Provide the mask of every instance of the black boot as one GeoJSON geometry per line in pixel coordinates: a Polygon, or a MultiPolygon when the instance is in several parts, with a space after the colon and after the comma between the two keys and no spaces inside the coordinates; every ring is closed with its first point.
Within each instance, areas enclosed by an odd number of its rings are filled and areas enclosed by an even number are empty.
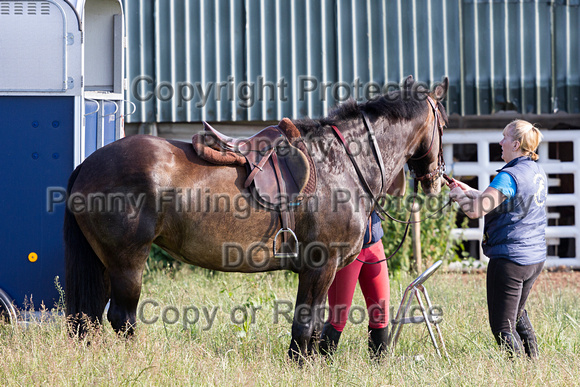
{"type": "Polygon", "coordinates": [[[333,355],[337,347],[341,334],[341,333],[334,328],[331,323],[327,322],[324,325],[320,339],[319,346],[319,352],[325,356],[329,355],[333,355]]]}
{"type": "Polygon", "coordinates": [[[498,332],[493,334],[498,344],[501,348],[505,350],[509,353],[510,357],[522,355],[523,351],[523,346],[520,338],[517,333],[514,334],[510,332],[498,332]]]}
{"type": "Polygon", "coordinates": [[[368,329],[369,335],[368,342],[370,355],[372,360],[378,360],[383,354],[387,352],[388,326],[383,328],[371,328],[369,325],[368,329]]]}
{"type": "Polygon", "coordinates": [[[538,358],[539,353],[538,349],[537,340],[533,327],[530,321],[526,310],[524,310],[522,316],[517,320],[516,329],[521,338],[525,352],[530,358],[534,359],[538,358]]]}

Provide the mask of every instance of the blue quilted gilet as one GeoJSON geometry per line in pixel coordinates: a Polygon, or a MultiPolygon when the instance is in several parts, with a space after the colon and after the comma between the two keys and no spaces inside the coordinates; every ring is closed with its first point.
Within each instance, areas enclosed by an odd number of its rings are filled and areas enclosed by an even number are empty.
{"type": "Polygon", "coordinates": [[[547,223],[546,214],[547,179],[544,171],[539,165],[528,157],[522,156],[511,161],[499,171],[507,172],[514,178],[517,187],[515,196],[506,200],[499,206],[485,216],[484,235],[482,245],[484,254],[492,259],[497,258],[508,259],[518,264],[529,265],[541,262],[546,259],[546,250],[545,231],[547,223]]]}

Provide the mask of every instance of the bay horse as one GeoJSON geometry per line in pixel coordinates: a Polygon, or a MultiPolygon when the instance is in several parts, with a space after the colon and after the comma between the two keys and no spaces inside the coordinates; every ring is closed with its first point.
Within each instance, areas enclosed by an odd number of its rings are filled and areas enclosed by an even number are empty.
{"type": "Polygon", "coordinates": [[[220,271],[255,272],[288,269],[298,272],[299,278],[289,355],[296,360],[310,354],[323,321],[319,311],[323,309],[327,293],[337,270],[353,261],[361,249],[366,226],[374,205],[364,187],[378,197],[386,194],[386,188],[395,186],[406,162],[417,176],[429,176],[420,181],[425,194],[440,193],[442,168],[440,125],[448,119],[440,101],[448,91],[447,77],[431,91],[415,89],[413,77],[407,77],[400,89],[364,103],[346,102],[340,105],[325,118],[292,121],[303,137],[316,171],[316,183],[313,193],[294,211],[296,236],[302,247],[296,260],[275,259],[266,249],[254,249],[251,256],[238,259],[234,265],[224,257],[224,245],[235,245],[243,254],[258,242],[271,245],[281,222],[279,213],[259,206],[243,184],[248,172],[241,166],[209,164],[197,155],[192,144],[143,135],[129,136],[97,150],[75,169],[69,178],[64,224],[65,254],[65,302],[71,335],[83,335],[90,320],[98,325],[110,298],[107,317],[115,331],[129,335],[134,331],[144,269],[153,242],[176,259],[189,264],[220,271]],[[234,211],[225,204],[235,202],[246,212],[234,211]],[[338,140],[339,134],[347,141],[346,145],[338,140]],[[195,190],[190,196],[185,194],[188,188],[195,190]],[[91,206],[91,199],[103,199],[91,206]],[[351,161],[346,149],[350,143],[351,161]],[[361,151],[353,152],[355,143],[361,151]]]}

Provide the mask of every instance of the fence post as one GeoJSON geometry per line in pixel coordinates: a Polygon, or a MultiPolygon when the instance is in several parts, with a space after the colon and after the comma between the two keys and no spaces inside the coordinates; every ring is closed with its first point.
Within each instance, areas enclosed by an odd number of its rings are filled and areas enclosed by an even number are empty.
{"type": "Polygon", "coordinates": [[[412,238],[412,243],[414,262],[414,270],[417,274],[422,272],[422,263],[421,244],[420,237],[421,233],[420,226],[420,206],[415,202],[412,209],[412,221],[415,222],[411,224],[412,238]]]}

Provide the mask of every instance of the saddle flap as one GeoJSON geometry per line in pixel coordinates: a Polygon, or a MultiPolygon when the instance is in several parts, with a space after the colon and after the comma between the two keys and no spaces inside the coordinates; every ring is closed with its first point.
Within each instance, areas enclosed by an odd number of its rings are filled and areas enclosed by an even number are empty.
{"type": "Polygon", "coordinates": [[[282,201],[291,202],[296,201],[298,197],[303,191],[309,181],[310,175],[310,166],[307,158],[301,150],[285,142],[276,148],[276,161],[270,156],[264,168],[255,174],[253,181],[255,189],[259,196],[264,200],[272,204],[277,205],[282,201]],[[283,181],[278,183],[278,179],[273,162],[278,162],[278,167],[283,181]],[[284,185],[283,191],[286,198],[280,198],[280,194],[279,183],[284,185]]]}

